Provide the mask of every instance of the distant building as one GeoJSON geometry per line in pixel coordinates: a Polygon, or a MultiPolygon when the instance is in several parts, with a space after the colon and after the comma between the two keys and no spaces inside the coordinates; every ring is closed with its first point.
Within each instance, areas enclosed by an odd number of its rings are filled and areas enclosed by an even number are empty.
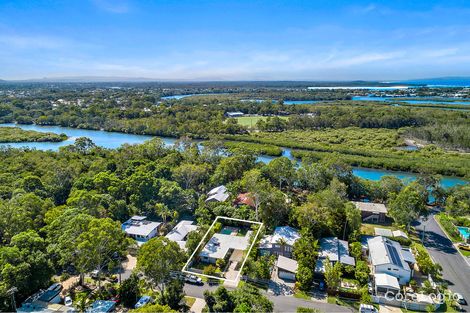
{"type": "Polygon", "coordinates": [[[189,232],[196,230],[199,226],[192,224],[195,222],[187,220],[182,220],[164,237],[168,238],[170,240],[175,241],[183,250],[187,249],[185,248],[186,242],[186,238],[189,232]]]}
{"type": "Polygon", "coordinates": [[[245,236],[241,236],[229,234],[217,233],[212,237],[199,254],[199,256],[203,262],[215,264],[218,259],[225,259],[230,257],[230,261],[240,261],[244,251],[249,247],[249,241],[252,231],[248,231],[245,236]]]}
{"type": "Polygon", "coordinates": [[[328,258],[331,263],[339,262],[344,265],[355,266],[355,259],[349,255],[349,245],[347,241],[341,240],[336,237],[325,237],[320,240],[320,250],[315,269],[316,274],[324,274],[325,270],[325,263],[328,258]]]}
{"type": "Polygon", "coordinates": [[[300,237],[300,234],[297,229],[289,226],[283,226],[281,227],[276,227],[272,235],[265,236],[261,239],[259,248],[260,254],[264,255],[268,254],[277,256],[281,255],[289,258],[292,257],[292,252],[294,244],[300,237]]]}
{"type": "Polygon", "coordinates": [[[209,191],[207,195],[208,197],[206,200],[206,202],[222,202],[226,201],[229,197],[230,196],[227,189],[224,185],[222,185],[217,187],[216,187],[209,191]]]}
{"type": "Polygon", "coordinates": [[[236,112],[226,112],[225,115],[226,117],[233,118],[244,116],[244,113],[239,111],[234,111],[236,112]]]}
{"type": "Polygon", "coordinates": [[[298,263],[295,260],[279,255],[276,263],[276,267],[278,272],[278,277],[282,279],[288,280],[295,281],[298,267],[298,263]]]}
{"type": "Polygon", "coordinates": [[[353,202],[354,205],[361,211],[362,221],[370,223],[384,223],[386,220],[386,215],[388,211],[385,205],[380,203],[362,202],[353,202]]]}
{"type": "Polygon", "coordinates": [[[381,236],[368,239],[369,253],[369,260],[372,266],[372,274],[387,274],[396,277],[400,285],[406,285],[411,279],[414,265],[416,261],[413,255],[409,249],[403,249],[401,245],[397,242],[381,236]]]}
{"type": "Polygon", "coordinates": [[[138,245],[141,245],[149,240],[154,237],[158,235],[160,227],[161,227],[161,223],[159,222],[148,221],[146,216],[132,216],[129,220],[122,224],[122,230],[129,236],[133,238],[137,241],[138,245]]]}

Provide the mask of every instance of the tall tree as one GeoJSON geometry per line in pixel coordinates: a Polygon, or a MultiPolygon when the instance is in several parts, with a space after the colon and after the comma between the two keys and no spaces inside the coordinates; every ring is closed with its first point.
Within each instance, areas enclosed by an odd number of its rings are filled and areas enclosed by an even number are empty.
{"type": "Polygon", "coordinates": [[[170,275],[172,271],[177,271],[181,270],[184,261],[185,255],[176,242],[170,240],[164,237],[155,237],[148,241],[140,248],[137,260],[137,266],[138,270],[142,271],[152,283],[155,286],[162,292],[164,292],[166,283],[170,281],[171,277],[170,275]]]}

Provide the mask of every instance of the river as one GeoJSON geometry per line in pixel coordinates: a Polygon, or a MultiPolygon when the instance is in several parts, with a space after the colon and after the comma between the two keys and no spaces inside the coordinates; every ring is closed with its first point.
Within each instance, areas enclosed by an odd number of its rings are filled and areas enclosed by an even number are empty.
{"type": "MultiPolygon", "coordinates": [[[[10,146],[16,148],[33,148],[39,150],[48,150],[57,151],[60,147],[73,144],[76,138],[81,137],[87,137],[93,141],[96,145],[106,148],[113,149],[117,148],[125,144],[140,144],[155,137],[156,136],[130,134],[118,132],[108,132],[104,131],[79,129],[66,127],[54,126],[26,125],[7,124],[0,124],[0,127],[18,127],[25,130],[32,130],[42,132],[49,132],[58,134],[65,133],[69,138],[62,142],[29,142],[2,144],[0,146],[10,146]]],[[[416,179],[417,175],[413,173],[389,171],[385,170],[365,168],[353,168],[354,175],[366,179],[377,181],[383,176],[390,175],[409,181],[416,179]]],[[[443,177],[441,182],[444,187],[451,187],[456,185],[469,183],[464,180],[454,177],[443,177]]],[[[168,137],[158,137],[162,139],[165,145],[170,146],[174,144],[177,139],[168,137]]],[[[264,163],[268,163],[275,157],[265,156],[259,156],[257,160],[264,163]]],[[[293,159],[293,157],[290,149],[284,147],[283,152],[283,156],[293,159]]]]}

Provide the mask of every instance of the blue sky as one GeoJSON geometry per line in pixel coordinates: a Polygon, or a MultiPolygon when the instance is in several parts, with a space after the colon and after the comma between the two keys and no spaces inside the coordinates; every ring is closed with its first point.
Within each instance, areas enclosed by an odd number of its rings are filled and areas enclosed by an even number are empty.
{"type": "Polygon", "coordinates": [[[78,76],[103,76],[142,77],[159,79],[226,80],[387,80],[445,76],[470,76],[470,1],[435,0],[417,1],[345,1],[335,0],[285,1],[227,0],[223,1],[109,0],[26,0],[22,1],[0,0],[0,78],[7,79],[78,76]]]}

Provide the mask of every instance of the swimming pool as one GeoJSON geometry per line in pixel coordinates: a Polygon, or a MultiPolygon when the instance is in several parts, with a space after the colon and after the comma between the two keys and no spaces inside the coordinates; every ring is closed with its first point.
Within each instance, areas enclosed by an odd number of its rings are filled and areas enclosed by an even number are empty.
{"type": "Polygon", "coordinates": [[[469,240],[468,239],[470,235],[470,232],[468,227],[458,227],[457,226],[458,230],[462,236],[465,240],[469,240]]]}

